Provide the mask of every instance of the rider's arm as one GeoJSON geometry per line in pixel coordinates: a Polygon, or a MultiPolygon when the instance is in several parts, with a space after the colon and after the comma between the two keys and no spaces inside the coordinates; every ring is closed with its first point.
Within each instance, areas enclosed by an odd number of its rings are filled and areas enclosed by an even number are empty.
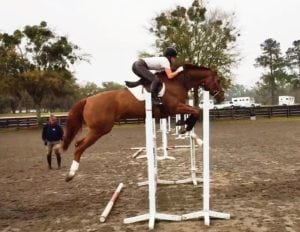
{"type": "Polygon", "coordinates": [[[172,72],[172,70],[168,68],[165,68],[165,72],[168,78],[171,79],[175,77],[177,75],[182,71],[183,71],[183,68],[181,67],[179,67],[176,71],[172,72]]]}

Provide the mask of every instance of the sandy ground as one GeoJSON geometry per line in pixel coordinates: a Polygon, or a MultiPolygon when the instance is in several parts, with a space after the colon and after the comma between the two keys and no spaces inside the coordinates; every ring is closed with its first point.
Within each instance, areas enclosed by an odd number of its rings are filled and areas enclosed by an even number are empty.
{"type": "MultiPolygon", "coordinates": [[[[124,218],[146,213],[148,208],[147,187],[138,187],[137,182],[145,180],[147,170],[145,160],[131,159],[132,152],[128,148],[136,146],[144,146],[144,125],[124,125],[116,127],[109,135],[104,137],[84,153],[78,174],[73,181],[66,183],[64,179],[72,160],[72,147],[63,156],[63,165],[61,170],[47,170],[45,148],[40,138],[41,130],[0,131],[0,181],[1,185],[0,198],[0,231],[29,231],[33,232],[48,231],[60,231],[64,232],[91,231],[111,232],[116,231],[148,231],[148,221],[126,225],[122,223],[124,218]],[[99,220],[99,216],[116,188],[121,181],[125,186],[120,196],[106,222],[101,224],[99,220]]],[[[212,159],[211,209],[232,214],[230,220],[212,220],[210,227],[205,226],[202,219],[180,222],[172,222],[160,221],[155,224],[155,231],[172,232],[216,231],[227,232],[253,231],[292,232],[300,231],[300,119],[282,119],[272,120],[267,119],[254,121],[247,120],[225,121],[216,121],[211,124],[211,151],[212,159]]],[[[157,211],[179,215],[200,210],[202,206],[202,186],[184,185],[158,186],[157,195],[157,211]]],[[[159,161],[159,178],[164,179],[183,179],[189,177],[189,150],[185,149],[169,150],[169,154],[175,156],[176,160],[159,161]]],[[[175,136],[169,135],[169,145],[188,144],[189,140],[175,140],[175,136]]],[[[202,169],[200,147],[197,154],[197,164],[200,178],[202,169]]],[[[202,134],[199,124],[195,132],[202,134]]],[[[56,168],[55,155],[53,157],[54,168],[56,168]]]]}

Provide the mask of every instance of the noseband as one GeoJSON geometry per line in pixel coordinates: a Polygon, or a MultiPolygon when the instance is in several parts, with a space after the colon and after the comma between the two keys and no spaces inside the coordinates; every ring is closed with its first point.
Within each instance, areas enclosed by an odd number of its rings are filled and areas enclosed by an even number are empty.
{"type": "Polygon", "coordinates": [[[220,91],[216,90],[212,92],[213,97],[215,97],[222,93],[224,93],[224,91],[220,91]]]}
{"type": "MultiPolygon", "coordinates": [[[[211,93],[212,96],[215,97],[225,92],[221,90],[213,90],[211,93]]],[[[202,81],[200,84],[200,86],[204,88],[205,90],[205,81],[202,81]]]]}
{"type": "MultiPolygon", "coordinates": [[[[224,91],[222,90],[213,90],[211,93],[212,96],[215,97],[219,95],[224,93],[224,91]]],[[[204,88],[205,89],[206,89],[205,84],[205,80],[203,80],[200,82],[200,86],[204,88]]],[[[205,78],[205,79],[210,77],[214,77],[211,75],[205,78]]],[[[186,74],[184,71],[183,75],[185,76],[186,74]]]]}

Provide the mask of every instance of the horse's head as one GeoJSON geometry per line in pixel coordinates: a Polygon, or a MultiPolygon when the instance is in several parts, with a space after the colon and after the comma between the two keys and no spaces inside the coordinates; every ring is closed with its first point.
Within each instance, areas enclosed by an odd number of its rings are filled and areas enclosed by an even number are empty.
{"type": "Polygon", "coordinates": [[[186,77],[186,81],[191,82],[187,85],[195,87],[199,86],[203,87],[206,91],[209,91],[211,95],[215,98],[218,103],[222,102],[225,98],[224,96],[224,92],[222,88],[221,79],[218,75],[217,72],[209,68],[201,67],[194,65],[189,64],[185,64],[184,67],[184,76],[186,77]]]}

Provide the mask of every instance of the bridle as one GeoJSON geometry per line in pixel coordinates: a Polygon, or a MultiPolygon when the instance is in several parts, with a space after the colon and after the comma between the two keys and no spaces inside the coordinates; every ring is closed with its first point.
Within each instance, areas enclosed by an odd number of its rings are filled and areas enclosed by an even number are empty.
{"type": "MultiPolygon", "coordinates": [[[[224,94],[224,91],[222,90],[213,90],[211,93],[212,96],[215,97],[221,94],[224,94]]],[[[204,88],[205,90],[205,81],[203,80],[200,84],[200,86],[204,88]]]]}
{"type": "MultiPolygon", "coordinates": [[[[215,97],[221,94],[224,94],[224,91],[222,90],[212,90],[214,91],[210,92],[213,97],[215,97]]],[[[213,75],[211,75],[207,77],[200,82],[199,86],[203,87],[205,90],[205,79],[210,77],[214,78],[213,79],[215,83],[216,81],[213,75]]],[[[187,75],[186,74],[185,69],[183,72],[183,76],[187,75]]],[[[217,85],[216,83],[213,84],[217,85]]]]}
{"type": "Polygon", "coordinates": [[[212,92],[213,97],[215,97],[219,95],[219,94],[223,94],[224,92],[225,91],[215,90],[212,92]]]}

